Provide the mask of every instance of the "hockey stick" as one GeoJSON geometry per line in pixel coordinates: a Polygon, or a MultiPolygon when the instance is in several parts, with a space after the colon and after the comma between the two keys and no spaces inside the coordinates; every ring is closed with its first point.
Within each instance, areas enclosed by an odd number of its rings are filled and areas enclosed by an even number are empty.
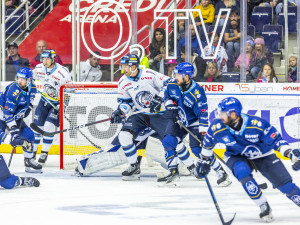
{"type": "Polygon", "coordinates": [[[214,203],[217,210],[219,216],[223,225],[229,225],[233,222],[234,218],[235,220],[236,212],[233,217],[230,221],[226,222],[224,220],[219,206],[215,196],[213,192],[212,188],[208,179],[207,176],[204,176],[205,179],[209,190],[214,203]]]}
{"type": "MultiPolygon", "coordinates": [[[[87,137],[83,132],[79,130],[80,134],[95,147],[99,149],[101,149],[101,147],[96,144],[87,137]]],[[[59,108],[57,107],[45,97],[43,96],[43,92],[42,94],[39,90],[38,93],[40,93],[42,98],[48,103],[56,110],[59,111],[59,108]]],[[[64,117],[68,122],[70,122],[69,118],[65,117],[67,116],[65,114],[64,117]]],[[[39,133],[37,130],[36,130],[31,126],[32,124],[29,126],[34,130],[39,133]]],[[[47,136],[51,136],[53,135],[49,135],[43,134],[42,135],[47,136]]],[[[41,130],[40,128],[35,125],[37,128],[41,130]]]]}
{"type": "MultiPolygon", "coordinates": [[[[56,134],[61,133],[68,131],[74,130],[78,130],[85,127],[100,123],[106,122],[111,120],[111,118],[106,118],[108,119],[99,120],[101,121],[96,121],[85,124],[80,125],[73,127],[72,127],[65,129],[50,133],[43,130],[36,125],[37,124],[31,123],[30,126],[34,131],[35,131],[43,135],[44,136],[52,136],[56,134]]],[[[149,110],[147,107],[146,109],[135,112],[131,113],[133,114],[127,115],[129,116],[144,112],[149,112],[149,110]]]]}
{"type": "MultiPolygon", "coordinates": [[[[10,166],[14,152],[16,148],[17,147],[13,147],[10,157],[8,164],[8,167],[10,167],[10,166]]],[[[19,133],[23,122],[24,116],[24,114],[21,119],[21,121],[19,127],[19,133]]]]}
{"type": "MultiPolygon", "coordinates": [[[[195,134],[192,133],[187,127],[182,124],[182,122],[178,121],[177,122],[180,126],[181,127],[184,129],[194,138],[200,143],[200,147],[203,147],[201,146],[202,144],[202,143],[195,134]]],[[[216,157],[222,162],[222,164],[226,166],[232,175],[233,175],[231,170],[228,167],[225,161],[218,155],[213,151],[213,153],[215,156],[216,157]]],[[[268,185],[267,187],[267,183],[261,183],[263,184],[259,184],[259,187],[262,189],[267,189],[268,185]]]]}

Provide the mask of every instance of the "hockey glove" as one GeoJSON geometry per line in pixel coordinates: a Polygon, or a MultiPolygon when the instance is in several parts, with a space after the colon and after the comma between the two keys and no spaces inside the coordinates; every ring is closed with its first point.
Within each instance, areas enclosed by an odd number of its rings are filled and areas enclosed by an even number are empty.
{"type": "Polygon", "coordinates": [[[155,95],[151,102],[150,103],[150,113],[156,113],[160,111],[163,100],[160,96],[155,95]]]}
{"type": "Polygon", "coordinates": [[[32,145],[27,139],[20,136],[18,136],[12,140],[11,144],[13,147],[20,146],[21,146],[26,149],[27,152],[31,151],[32,147],[32,145]]]}
{"type": "Polygon", "coordinates": [[[171,119],[175,122],[177,121],[178,113],[178,109],[177,105],[173,104],[168,104],[170,105],[166,105],[166,110],[164,114],[164,117],[167,119],[171,119]]]}
{"type": "Polygon", "coordinates": [[[125,116],[122,110],[118,109],[112,113],[111,116],[111,123],[121,123],[125,116]]]}
{"type": "Polygon", "coordinates": [[[300,170],[300,153],[299,149],[295,149],[291,150],[289,154],[289,158],[290,158],[293,164],[292,166],[293,170],[297,171],[300,170]]]}
{"type": "Polygon", "coordinates": [[[29,106],[24,115],[24,118],[28,117],[33,107],[33,106],[30,102],[29,106]]]}
{"type": "Polygon", "coordinates": [[[19,134],[20,130],[16,127],[18,126],[14,126],[12,127],[11,127],[9,131],[10,131],[11,137],[11,142],[12,144],[13,140],[17,138],[18,136],[19,138],[19,134]]]}
{"type": "Polygon", "coordinates": [[[197,178],[201,179],[205,176],[210,172],[210,160],[211,162],[210,158],[203,158],[203,157],[200,153],[200,156],[196,165],[196,172],[198,176],[197,178]]]}

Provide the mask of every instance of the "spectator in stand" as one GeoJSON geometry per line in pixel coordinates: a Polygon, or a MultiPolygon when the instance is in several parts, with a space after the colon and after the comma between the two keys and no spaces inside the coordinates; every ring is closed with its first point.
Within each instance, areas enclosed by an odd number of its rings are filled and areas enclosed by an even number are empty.
{"type": "MultiPolygon", "coordinates": [[[[221,45],[220,45],[217,53],[215,59],[205,59],[207,63],[211,61],[216,61],[220,72],[227,72],[227,64],[228,56],[226,52],[224,47],[221,45]]],[[[204,56],[214,56],[219,42],[219,34],[220,33],[216,32],[212,44],[211,48],[207,45],[204,49],[204,56]]],[[[213,32],[211,32],[210,31],[209,36],[212,37],[213,32]]]]}
{"type": "Polygon", "coordinates": [[[273,64],[267,63],[263,66],[261,73],[260,71],[259,78],[257,79],[257,83],[277,83],[278,81],[277,77],[276,77],[274,69],[272,65],[273,64]]]}
{"type": "Polygon", "coordinates": [[[161,51],[162,47],[165,48],[166,44],[166,37],[165,30],[161,28],[156,28],[154,31],[154,36],[153,34],[152,42],[149,47],[150,53],[150,59],[152,59],[153,60],[152,65],[153,69],[157,71],[159,70],[159,62],[162,61],[160,60],[165,58],[165,56],[161,51]]]}
{"type": "Polygon", "coordinates": [[[11,8],[15,8],[13,9],[17,8],[20,3],[20,0],[5,0],[5,5],[6,9],[11,8]]]}
{"type": "MultiPolygon", "coordinates": [[[[33,58],[30,62],[31,67],[34,68],[36,65],[41,63],[40,57],[43,51],[47,49],[48,49],[48,47],[46,41],[42,40],[40,40],[36,42],[36,49],[38,54],[33,58]]],[[[61,64],[59,65],[63,65],[63,63],[61,59],[57,54],[56,57],[56,61],[54,62],[61,64]]]]}
{"type": "MultiPolygon", "coordinates": [[[[275,12],[278,17],[280,12],[281,13],[283,8],[284,2],[284,0],[263,0],[265,1],[258,6],[263,6],[272,7],[275,11],[275,12]]],[[[298,2],[298,0],[288,0],[288,6],[297,6],[298,2]]]]}
{"type": "Polygon", "coordinates": [[[168,74],[167,74],[172,80],[174,77],[174,70],[177,64],[176,60],[174,59],[170,59],[170,61],[169,59],[167,63],[168,69],[168,74]]]}
{"type": "Polygon", "coordinates": [[[255,6],[259,6],[264,0],[248,0],[248,4],[247,11],[248,9],[247,14],[248,12],[247,18],[248,16],[248,21],[250,21],[250,14],[252,13],[255,6]]]}
{"type": "MultiPolygon", "coordinates": [[[[190,23],[189,27],[191,31],[191,42],[192,52],[196,53],[201,56],[201,52],[200,47],[197,36],[196,35],[196,31],[192,23],[191,25],[190,23]]],[[[178,42],[177,51],[177,55],[178,63],[180,60],[180,49],[185,46],[185,38],[183,38],[178,42]]],[[[203,48],[204,45],[205,47],[205,43],[200,39],[203,48]]]]}
{"type": "MultiPolygon", "coordinates": [[[[218,1],[215,6],[215,19],[216,21],[220,10],[223,9],[231,9],[232,12],[234,10],[239,12],[240,10],[240,2],[237,0],[220,0],[222,1],[218,1]]],[[[226,14],[226,12],[223,12],[221,15],[221,17],[218,26],[223,26],[225,22],[226,14]]]]}
{"type": "Polygon", "coordinates": [[[246,73],[247,73],[247,80],[249,81],[257,79],[259,73],[262,69],[263,65],[264,65],[267,63],[273,64],[273,60],[274,61],[272,53],[266,48],[265,43],[263,38],[256,38],[254,42],[255,46],[255,48],[252,54],[250,61],[249,67],[246,73]]]}
{"type": "MultiPolygon", "coordinates": [[[[252,56],[252,54],[254,47],[254,42],[251,40],[249,39],[245,42],[247,42],[246,53],[246,68],[250,67],[249,66],[250,60],[252,56]]],[[[239,55],[239,56],[235,63],[235,67],[239,68],[238,69],[240,68],[241,60],[241,55],[239,55]]]]}
{"type": "MultiPolygon", "coordinates": [[[[100,60],[100,58],[95,56],[92,54],[90,54],[90,58],[88,59],[84,62],[80,62],[80,82],[97,82],[101,80],[102,74],[101,69],[99,64],[100,60]]],[[[94,51],[94,54],[98,55],[96,56],[101,56],[100,52],[96,51],[94,51]]]]}
{"type": "Polygon", "coordinates": [[[293,56],[292,55],[289,59],[288,77],[288,82],[293,83],[297,83],[297,57],[293,56]]]}
{"type": "Polygon", "coordinates": [[[135,54],[138,55],[138,56],[140,60],[139,68],[142,69],[150,68],[149,67],[149,60],[147,55],[148,55],[147,49],[144,49],[144,54],[145,54],[143,58],[142,57],[142,50],[141,48],[137,48],[141,51],[136,50],[131,52],[131,54],[135,54]]]}
{"type": "MultiPolygon", "coordinates": [[[[205,71],[207,65],[206,64],[205,60],[196,53],[193,53],[192,51],[191,59],[191,63],[194,67],[195,72],[193,78],[196,82],[199,82],[204,79],[203,78],[205,71]]],[[[185,47],[183,47],[180,49],[181,55],[180,54],[181,58],[184,61],[186,61],[185,56],[185,47]]]]}
{"type": "MultiPolygon", "coordinates": [[[[200,9],[203,18],[203,22],[206,24],[204,25],[211,25],[213,22],[214,21],[215,9],[213,4],[211,4],[211,0],[201,0],[201,1],[200,5],[194,7],[194,9],[200,9]]],[[[193,12],[193,16],[196,22],[197,27],[198,26],[202,26],[203,25],[199,16],[199,13],[197,12],[193,12]]]]}
{"type": "Polygon", "coordinates": [[[229,69],[234,67],[234,63],[239,55],[240,53],[240,19],[239,12],[236,10],[232,10],[230,13],[229,22],[226,27],[224,36],[224,40],[226,47],[226,51],[229,58],[227,64],[229,69]]]}
{"type": "MultiPolygon", "coordinates": [[[[177,19],[177,36],[176,34],[177,43],[178,45],[179,40],[185,37],[185,20],[183,19],[177,19]]],[[[172,53],[173,51],[174,53],[174,43],[175,45],[174,36],[174,24],[173,22],[171,26],[173,30],[170,34],[169,37],[169,47],[172,53]]],[[[178,12],[177,15],[177,17],[184,17],[185,15],[185,13],[183,12],[178,12]]]]}
{"type": "Polygon", "coordinates": [[[212,61],[208,63],[205,71],[204,78],[200,81],[205,82],[223,82],[223,77],[218,69],[218,66],[216,62],[214,61],[212,61]]]}
{"type": "Polygon", "coordinates": [[[6,60],[6,81],[15,81],[16,75],[18,70],[23,67],[29,67],[29,60],[25,58],[22,58],[18,52],[18,46],[15,42],[8,44],[8,57],[6,60]]]}

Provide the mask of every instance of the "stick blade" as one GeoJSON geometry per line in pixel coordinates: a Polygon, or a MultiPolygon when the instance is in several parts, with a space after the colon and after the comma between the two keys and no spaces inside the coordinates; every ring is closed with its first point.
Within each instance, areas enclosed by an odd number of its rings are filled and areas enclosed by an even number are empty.
{"type": "Polygon", "coordinates": [[[233,222],[234,218],[235,220],[236,212],[233,217],[230,221],[222,223],[224,224],[222,225],[229,225],[233,222]]]}
{"type": "Polygon", "coordinates": [[[45,132],[34,123],[31,123],[30,126],[32,130],[37,131],[35,132],[42,134],[40,135],[44,135],[45,132]]]}

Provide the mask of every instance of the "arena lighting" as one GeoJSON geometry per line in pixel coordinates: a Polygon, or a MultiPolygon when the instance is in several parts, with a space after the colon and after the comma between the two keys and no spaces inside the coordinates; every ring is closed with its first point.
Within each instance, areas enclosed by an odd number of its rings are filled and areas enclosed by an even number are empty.
{"type": "MultiPolygon", "coordinates": [[[[179,19],[183,19],[187,20],[189,15],[195,30],[197,30],[196,26],[195,21],[192,14],[194,12],[198,12],[202,25],[204,22],[200,9],[155,9],[154,12],[154,19],[158,20],[162,19],[166,20],[166,24],[169,24],[169,18],[166,16],[157,16],[157,13],[162,13],[166,12],[175,14],[174,18],[174,37],[178,36],[177,35],[177,20],[179,19]],[[186,16],[182,17],[178,17],[175,15],[179,12],[184,12],[186,16]]],[[[224,25],[221,32],[218,44],[213,56],[207,56],[204,54],[203,47],[200,40],[199,34],[200,33],[196,32],[196,36],[198,40],[199,46],[200,47],[203,59],[216,59],[217,57],[218,52],[224,33],[231,9],[221,9],[219,12],[212,36],[211,40],[209,40],[207,31],[205,26],[202,26],[205,35],[206,41],[210,49],[212,47],[212,43],[215,36],[221,15],[224,12],[226,12],[226,16],[224,25]]],[[[174,38],[174,56],[169,56],[168,46],[166,41],[166,59],[177,59],[177,40],[178,39],[174,38]]],[[[169,26],[166,26],[166,34],[169,34],[169,26]]]]}
{"type": "MultiPolygon", "coordinates": [[[[90,53],[96,57],[100,58],[101,59],[106,59],[111,60],[109,59],[115,58],[121,55],[129,45],[132,35],[132,26],[131,19],[127,11],[123,5],[113,0],[100,0],[94,3],[86,10],[82,19],[81,30],[81,34],[82,40],[85,46],[90,53]],[[112,57],[111,56],[107,57],[103,56],[99,56],[92,51],[89,47],[85,39],[84,32],[84,26],[86,18],[89,12],[94,6],[102,4],[104,2],[106,2],[118,5],[124,12],[126,14],[129,24],[129,35],[127,41],[125,45],[121,50],[121,51],[112,57]]],[[[93,17],[91,22],[90,33],[93,43],[97,48],[105,52],[109,51],[115,48],[119,43],[122,37],[122,33],[123,29],[121,20],[118,14],[115,10],[106,7],[97,11],[93,17]],[[118,19],[120,23],[120,32],[119,36],[118,41],[113,47],[105,49],[106,48],[101,48],[96,42],[94,38],[93,29],[93,24],[95,20],[97,15],[102,11],[106,12],[110,11],[117,15],[118,19]]]]}

